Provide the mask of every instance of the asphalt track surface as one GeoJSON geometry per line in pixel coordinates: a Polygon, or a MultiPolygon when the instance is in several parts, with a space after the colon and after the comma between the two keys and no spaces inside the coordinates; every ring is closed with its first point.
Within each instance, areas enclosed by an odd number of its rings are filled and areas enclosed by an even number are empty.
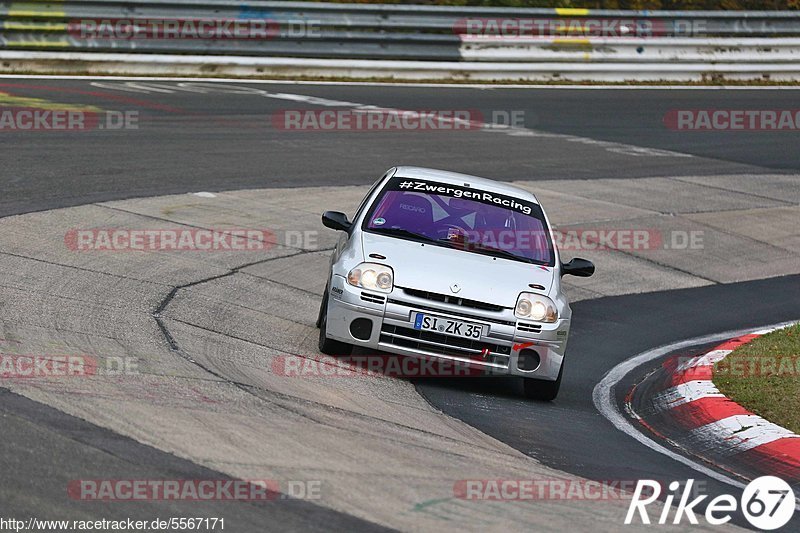
{"type": "Polygon", "coordinates": [[[626,178],[721,174],[774,174],[799,170],[798,132],[681,132],[664,127],[664,116],[672,109],[794,109],[798,91],[494,89],[342,86],[228,84],[250,90],[202,93],[172,90],[169,82],[148,82],[149,90],[119,88],[124,83],[0,78],[0,93],[70,104],[87,104],[110,110],[139,112],[138,129],[115,131],[49,131],[33,137],[31,132],[0,131],[3,188],[0,216],[98,201],[206,190],[213,191],[249,188],[371,184],[385,169],[402,164],[440,168],[507,180],[626,178]],[[307,102],[258,96],[258,90],[304,95],[337,101],[415,110],[478,110],[488,122],[495,112],[521,114],[525,127],[554,135],[575,135],[594,141],[607,141],[660,150],[672,150],[695,157],[632,156],[547,136],[527,138],[467,131],[288,132],[271,127],[272,114],[288,109],[322,109],[307,102]]]}
{"type": "MultiPolygon", "coordinates": [[[[372,183],[390,165],[409,163],[485,175],[498,179],[621,178],[795,172],[800,168],[797,133],[680,133],[665,128],[661,119],[669,109],[793,109],[798,96],[796,91],[492,89],[285,85],[258,85],[261,90],[408,109],[478,109],[488,115],[494,110],[523,110],[528,129],[688,154],[694,157],[632,156],[608,150],[582,151],[587,144],[550,137],[479,136],[472,132],[289,133],[270,128],[270,115],[280,110],[314,108],[310,104],[243,94],[125,91],[93,86],[87,81],[1,79],[0,93],[140,112],[140,129],[110,132],[1,132],[0,139],[1,216],[114,199],[206,190],[372,183]]],[[[799,318],[800,276],[791,276],[758,281],[646,294],[603,298],[574,304],[574,321],[562,393],[555,403],[531,403],[518,397],[519,382],[502,378],[473,381],[420,380],[416,387],[433,405],[554,468],[593,479],[704,479],[700,474],[645,447],[614,428],[592,405],[592,387],[617,363],[649,348],[686,338],[799,318]]],[[[3,481],[0,501],[37,516],[64,484],[41,483],[41,479],[70,478],[69,470],[90,465],[105,478],[132,462],[142,463],[142,477],[219,478],[205,469],[6,392],[0,401],[4,429],[0,447],[3,481]]],[[[234,522],[264,529],[378,529],[372,524],[303,502],[275,506],[263,524],[263,510],[255,505],[243,509],[234,522]]],[[[108,507],[51,509],[54,516],[108,516],[108,507]]],[[[706,478],[709,494],[738,493],[732,488],[706,478]]],[[[200,514],[215,516],[212,503],[200,514]]],[[[137,516],[133,506],[122,515],[137,516]]],[[[164,505],[164,514],[177,510],[164,505]]],[[[797,517],[791,527],[800,531],[797,517]]]]}
{"type": "Polygon", "coordinates": [[[65,489],[70,481],[81,476],[85,479],[167,479],[224,480],[231,478],[140,443],[0,388],[0,417],[3,429],[0,459],[3,475],[0,497],[4,518],[52,520],[116,520],[127,519],[151,522],[155,519],[168,520],[172,517],[224,518],[226,528],[233,531],[328,531],[332,529],[344,531],[387,531],[375,524],[301,500],[287,499],[277,493],[272,501],[238,502],[233,513],[229,501],[203,502],[150,501],[146,502],[87,502],[65,498],[65,489]]]}

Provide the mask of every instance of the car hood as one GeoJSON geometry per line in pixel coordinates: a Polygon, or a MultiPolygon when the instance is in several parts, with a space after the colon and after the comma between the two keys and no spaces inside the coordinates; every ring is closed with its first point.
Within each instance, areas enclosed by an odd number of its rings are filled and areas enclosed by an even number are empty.
{"type": "Polygon", "coordinates": [[[527,291],[548,294],[553,280],[554,268],[536,265],[427,244],[423,246],[419,243],[365,232],[361,235],[365,261],[374,261],[386,264],[393,268],[395,287],[410,288],[475,300],[510,307],[514,306],[520,292],[527,291]],[[529,283],[543,286],[545,290],[534,290],[528,287],[529,283]],[[385,256],[385,260],[376,261],[370,254],[378,254],[385,256]],[[455,294],[450,288],[456,284],[461,289],[455,294]]]}

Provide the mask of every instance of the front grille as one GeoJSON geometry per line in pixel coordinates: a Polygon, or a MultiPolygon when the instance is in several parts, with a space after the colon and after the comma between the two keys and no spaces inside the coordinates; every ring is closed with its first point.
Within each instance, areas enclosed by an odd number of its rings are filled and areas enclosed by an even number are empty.
{"type": "Polygon", "coordinates": [[[508,366],[508,361],[511,351],[511,347],[474,339],[470,339],[433,332],[419,330],[386,324],[384,324],[381,331],[380,342],[410,349],[421,350],[432,353],[467,358],[483,362],[481,351],[487,348],[490,352],[487,362],[508,366]]]}
{"type": "Polygon", "coordinates": [[[458,296],[446,295],[427,291],[405,288],[402,290],[407,294],[414,297],[447,303],[460,306],[489,311],[498,312],[503,311],[504,307],[498,305],[472,300],[456,297],[458,296]]]}
{"type": "Polygon", "coordinates": [[[372,294],[363,292],[361,294],[361,300],[366,301],[371,303],[384,304],[386,298],[382,296],[372,294]]]}
{"type": "Polygon", "coordinates": [[[525,332],[532,332],[537,333],[541,332],[542,326],[537,324],[533,324],[521,322],[517,326],[517,330],[525,332]]]}
{"type": "Polygon", "coordinates": [[[387,303],[395,304],[407,307],[411,307],[416,310],[423,310],[430,311],[434,313],[451,315],[465,318],[512,326],[515,326],[516,322],[491,318],[474,314],[453,311],[449,309],[444,309],[430,306],[420,305],[416,303],[405,302],[390,298],[387,303]]]}

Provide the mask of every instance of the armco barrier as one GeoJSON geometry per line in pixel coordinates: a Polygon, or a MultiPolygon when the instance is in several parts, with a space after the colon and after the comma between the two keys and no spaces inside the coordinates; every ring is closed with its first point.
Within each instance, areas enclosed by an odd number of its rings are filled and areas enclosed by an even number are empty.
{"type": "Polygon", "coordinates": [[[449,61],[403,61],[235,56],[182,55],[24,51],[9,51],[0,54],[0,73],[34,72],[63,74],[193,76],[262,77],[290,77],[341,78],[415,81],[428,80],[484,81],[488,80],[609,82],[642,81],[667,81],[671,82],[767,79],[777,81],[800,80],[800,63],[747,64],[743,63],[607,63],[600,62],[578,63],[552,63],[449,61]]]}
{"type": "MultiPolygon", "coordinates": [[[[727,71],[757,78],[773,77],[796,79],[793,72],[800,48],[800,12],[687,12],[665,11],[653,12],[571,9],[526,9],[260,1],[241,3],[226,0],[89,0],[0,2],[0,70],[22,69],[19,57],[28,58],[28,66],[34,71],[52,67],[57,59],[44,68],[34,61],[36,55],[19,56],[8,51],[69,52],[83,64],[102,53],[153,54],[163,71],[165,56],[214,56],[204,71],[215,71],[220,61],[228,66],[252,64],[248,57],[262,59],[301,58],[327,61],[325,68],[346,76],[356,69],[362,77],[402,77],[408,79],[451,77],[472,79],[592,79],[581,73],[601,73],[603,79],[615,78],[614,71],[631,79],[663,79],[652,75],[663,69],[666,79],[674,79],[676,71],[684,71],[694,80],[704,64],[717,66],[708,70],[709,76],[725,76],[727,71]],[[442,63],[393,76],[391,64],[370,75],[364,60],[442,63]],[[501,38],[476,30],[503,26],[501,38]],[[509,36],[505,31],[516,26],[530,30],[509,36]],[[495,66],[471,66],[472,62],[491,63],[495,66]],[[603,28],[611,28],[614,35],[603,35],[603,28]],[[169,28],[193,28],[170,33],[169,28]]],[[[294,76],[302,70],[300,61],[281,69],[294,76]]],[[[276,74],[275,68],[255,69],[251,75],[276,74]]],[[[319,68],[304,74],[319,75],[319,68]]]]}
{"type": "Polygon", "coordinates": [[[461,56],[464,61],[524,62],[588,62],[643,63],[740,62],[749,64],[760,63],[787,63],[800,61],[800,38],[776,38],[772,39],[754,38],[632,38],[605,38],[577,39],[572,38],[516,39],[510,42],[482,38],[463,40],[461,56]]]}

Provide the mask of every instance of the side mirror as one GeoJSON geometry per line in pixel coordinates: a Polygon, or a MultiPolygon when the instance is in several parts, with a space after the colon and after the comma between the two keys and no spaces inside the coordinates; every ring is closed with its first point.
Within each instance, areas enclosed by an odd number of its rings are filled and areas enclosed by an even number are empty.
{"type": "Polygon", "coordinates": [[[579,277],[591,277],[595,271],[595,266],[591,261],[579,258],[573,258],[572,260],[561,265],[561,275],[573,275],[579,277]]]}
{"type": "Polygon", "coordinates": [[[353,224],[347,219],[347,215],[343,213],[334,211],[327,211],[322,214],[322,222],[324,226],[339,231],[349,231],[353,224]]]}

